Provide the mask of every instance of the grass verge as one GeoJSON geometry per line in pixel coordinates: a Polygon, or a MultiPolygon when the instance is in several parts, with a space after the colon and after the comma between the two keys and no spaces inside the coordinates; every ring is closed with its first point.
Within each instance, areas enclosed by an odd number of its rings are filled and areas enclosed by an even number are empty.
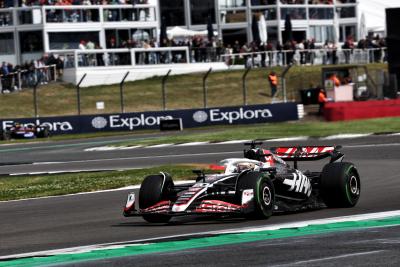
{"type": "MultiPolygon", "coordinates": [[[[80,134],[73,134],[53,136],[47,139],[22,139],[7,141],[0,141],[0,145],[4,143],[20,143],[43,142],[82,139],[88,139],[104,137],[123,136],[131,136],[134,141],[128,141],[122,142],[110,141],[108,145],[115,146],[152,145],[171,143],[181,143],[207,141],[212,142],[248,139],[260,139],[264,140],[276,138],[280,138],[300,136],[322,137],[337,134],[352,134],[400,132],[400,117],[384,118],[337,122],[310,121],[306,122],[302,121],[294,122],[263,124],[219,126],[205,127],[200,128],[186,129],[182,132],[170,134],[169,133],[157,135],[157,131],[151,130],[147,130],[131,132],[126,131],[120,132],[107,132],[80,134]],[[144,136],[147,134],[156,134],[155,137],[144,136]]],[[[106,146],[108,141],[104,141],[106,146]]]]}
{"type": "Polygon", "coordinates": [[[169,166],[162,166],[151,168],[121,171],[93,172],[65,174],[26,176],[9,176],[0,178],[0,201],[15,200],[20,199],[40,197],[62,195],[77,193],[119,188],[126,186],[140,184],[144,177],[150,174],[154,174],[163,171],[171,174],[174,180],[193,179],[192,170],[198,168],[207,168],[207,165],[171,165],[169,166]]]}
{"type": "Polygon", "coordinates": [[[180,134],[152,139],[134,141],[130,141],[113,144],[113,146],[153,145],[160,144],[194,142],[208,141],[213,142],[233,140],[250,140],[259,139],[264,140],[278,138],[301,136],[321,137],[339,134],[352,134],[379,133],[400,132],[400,117],[390,118],[373,119],[352,121],[330,122],[292,122],[265,124],[256,124],[248,126],[213,127],[213,131],[180,135],[180,134]]]}

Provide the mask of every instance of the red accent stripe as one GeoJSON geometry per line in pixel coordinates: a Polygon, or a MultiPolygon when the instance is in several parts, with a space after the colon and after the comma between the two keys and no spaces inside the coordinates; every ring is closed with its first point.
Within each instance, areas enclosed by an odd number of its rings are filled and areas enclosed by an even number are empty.
{"type": "Polygon", "coordinates": [[[219,171],[223,171],[225,170],[225,166],[215,165],[217,164],[211,164],[210,166],[209,164],[209,169],[212,170],[219,171]]]}
{"type": "Polygon", "coordinates": [[[169,201],[161,201],[152,206],[142,210],[142,212],[161,211],[159,210],[169,209],[171,205],[171,202],[169,201]]]}
{"type": "Polygon", "coordinates": [[[294,157],[295,154],[299,154],[300,157],[307,158],[311,158],[316,157],[322,154],[322,153],[331,152],[335,149],[331,146],[310,146],[306,147],[302,147],[300,152],[298,147],[280,147],[276,149],[276,155],[282,158],[290,158],[294,157]]]}

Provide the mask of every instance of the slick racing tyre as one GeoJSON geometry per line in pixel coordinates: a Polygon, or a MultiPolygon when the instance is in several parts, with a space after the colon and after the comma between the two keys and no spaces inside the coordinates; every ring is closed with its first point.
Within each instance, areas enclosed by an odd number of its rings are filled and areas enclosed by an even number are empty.
{"type": "Polygon", "coordinates": [[[352,207],[356,205],[360,196],[361,185],[360,181],[360,177],[356,169],[352,163],[342,162],[337,162],[325,165],[322,172],[321,177],[321,196],[323,200],[328,207],[341,207],[343,208],[352,207]]]}
{"type": "Polygon", "coordinates": [[[50,132],[48,127],[41,127],[41,129],[39,132],[37,128],[36,132],[37,130],[37,137],[40,138],[48,138],[50,136],[50,132]]]}
{"type": "Polygon", "coordinates": [[[270,178],[265,174],[258,172],[251,171],[241,175],[238,179],[236,191],[236,198],[240,204],[242,201],[243,190],[253,190],[253,200],[249,203],[250,207],[248,212],[245,212],[245,217],[251,219],[264,219],[269,218],[272,214],[274,206],[275,198],[275,193],[274,186],[270,178]]]}
{"type": "MultiPolygon", "coordinates": [[[[150,207],[164,200],[168,200],[170,192],[173,187],[173,183],[172,179],[169,175],[165,173],[166,174],[151,175],[146,177],[142,183],[139,192],[139,208],[142,210],[150,207]]],[[[162,214],[143,214],[143,219],[149,222],[154,223],[166,223],[170,220],[171,216],[166,215],[162,214]]]]}
{"type": "Polygon", "coordinates": [[[11,135],[9,131],[5,130],[1,131],[0,132],[0,140],[9,140],[11,139],[11,135]]]}

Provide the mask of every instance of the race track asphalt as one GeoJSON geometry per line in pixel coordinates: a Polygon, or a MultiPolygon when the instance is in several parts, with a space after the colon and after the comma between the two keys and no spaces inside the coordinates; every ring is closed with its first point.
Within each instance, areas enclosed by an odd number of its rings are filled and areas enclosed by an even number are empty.
{"type": "MultiPolygon", "coordinates": [[[[296,237],[281,239],[268,240],[230,245],[205,247],[207,248],[190,249],[146,255],[91,261],[79,264],[79,266],[88,267],[149,266],[155,267],[170,266],[256,266],[285,267],[299,266],[308,267],[313,266],[317,267],[322,266],[334,267],[339,266],[399,266],[400,260],[398,256],[400,249],[400,226],[381,229],[373,229],[349,231],[340,234],[336,233],[296,237]]],[[[59,266],[77,266],[71,264],[59,266]]]]}
{"type": "MultiPolygon", "coordinates": [[[[147,167],[166,164],[183,163],[216,163],[223,158],[232,157],[242,157],[242,151],[244,147],[242,144],[230,144],[218,145],[214,144],[197,146],[177,146],[157,148],[140,148],[129,150],[101,151],[85,151],[85,149],[102,146],[129,139],[136,138],[127,136],[118,138],[101,138],[90,140],[77,140],[62,142],[57,142],[9,145],[5,146],[0,146],[0,174],[41,172],[66,171],[109,170],[114,170],[147,167]]],[[[349,139],[339,140],[322,140],[314,139],[306,141],[286,142],[265,142],[265,147],[281,145],[303,145],[308,144],[319,145],[323,144],[327,145],[343,145],[345,153],[365,153],[365,148],[347,150],[346,146],[363,146],[371,144],[396,144],[400,143],[400,136],[396,136],[370,136],[353,140],[349,139]]],[[[385,156],[385,152],[388,147],[382,146],[370,151],[375,152],[383,151],[379,156],[385,156]]],[[[140,136],[139,138],[157,138],[157,135],[140,136]]],[[[370,157],[376,157],[376,153],[371,153],[370,157]]],[[[352,158],[353,154],[348,154],[349,158],[352,158]]],[[[394,150],[393,153],[400,153],[394,150]]]]}
{"type": "MultiPolygon", "coordinates": [[[[347,160],[356,163],[362,178],[362,195],[357,206],[350,209],[328,209],[292,214],[274,216],[267,220],[251,221],[236,219],[217,220],[212,218],[176,218],[168,225],[152,225],[145,222],[140,218],[124,218],[121,214],[127,191],[119,191],[9,202],[0,202],[0,237],[0,256],[22,253],[112,242],[135,241],[152,238],[158,239],[166,236],[197,233],[223,229],[232,229],[305,220],[393,210],[400,210],[400,136],[374,136],[356,139],[336,140],[316,140],[297,142],[295,144],[341,144],[347,160]]],[[[33,171],[39,166],[41,171],[48,169],[51,164],[10,166],[6,163],[59,161],[64,163],[58,166],[66,169],[85,168],[93,162],[100,165],[109,164],[111,168],[139,167],[172,163],[195,162],[214,163],[220,159],[230,157],[240,157],[243,148],[240,144],[191,146],[156,148],[140,148],[135,150],[100,152],[85,152],[84,149],[96,145],[78,141],[68,142],[68,148],[62,143],[22,145],[0,147],[1,162],[4,165],[0,167],[2,173],[33,171]],[[27,148],[26,153],[21,155],[20,148],[27,148]],[[71,159],[75,163],[68,163],[71,159]]],[[[310,169],[319,169],[322,163],[307,163],[299,167],[310,169]]],[[[321,246],[321,258],[330,253],[321,246]]],[[[265,146],[272,146],[289,144],[288,143],[266,143],[265,146]]],[[[259,247],[260,252],[264,250],[263,246],[268,244],[260,242],[259,247]]],[[[316,237],[322,244],[327,237],[316,237]]],[[[277,260],[276,264],[286,263],[277,260]]],[[[310,258],[319,256],[310,254],[310,258]]],[[[339,243],[341,237],[337,237],[339,243]]],[[[216,254],[210,253],[210,257],[216,254]]]]}

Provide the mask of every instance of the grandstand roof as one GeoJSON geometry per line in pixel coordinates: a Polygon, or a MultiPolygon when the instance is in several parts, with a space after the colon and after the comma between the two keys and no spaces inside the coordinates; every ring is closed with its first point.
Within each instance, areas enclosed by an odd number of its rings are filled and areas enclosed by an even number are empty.
{"type": "Polygon", "coordinates": [[[400,0],[359,0],[360,14],[365,13],[366,25],[368,30],[377,32],[379,31],[383,32],[386,28],[386,16],[385,9],[393,7],[400,7],[400,0]]]}

